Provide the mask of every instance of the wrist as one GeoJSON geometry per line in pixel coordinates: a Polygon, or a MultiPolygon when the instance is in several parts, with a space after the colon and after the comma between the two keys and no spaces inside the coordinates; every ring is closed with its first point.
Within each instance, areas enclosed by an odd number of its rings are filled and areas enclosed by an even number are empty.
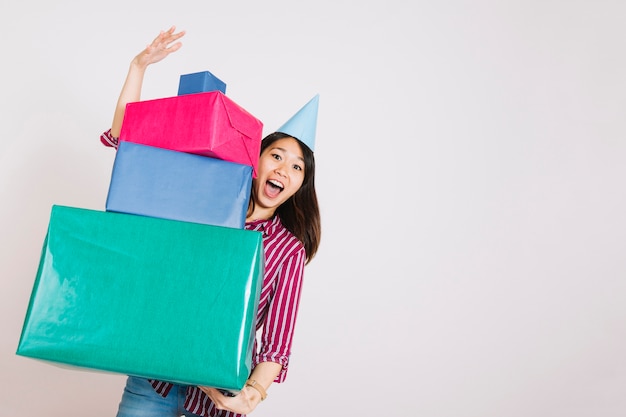
{"type": "Polygon", "coordinates": [[[133,58],[130,63],[130,71],[141,72],[139,73],[144,73],[150,64],[149,60],[146,56],[146,51],[144,50],[133,58]]]}
{"type": "Polygon", "coordinates": [[[267,397],[267,393],[264,387],[255,380],[249,379],[246,382],[245,386],[251,388],[257,392],[260,396],[261,401],[265,400],[267,397]]]}

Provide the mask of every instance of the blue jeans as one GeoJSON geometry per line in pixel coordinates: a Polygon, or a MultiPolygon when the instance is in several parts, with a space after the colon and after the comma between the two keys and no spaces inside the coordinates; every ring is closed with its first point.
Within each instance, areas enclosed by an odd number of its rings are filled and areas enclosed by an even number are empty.
{"type": "Polygon", "coordinates": [[[178,417],[182,416],[189,417],[201,417],[184,409],[183,405],[185,401],[186,387],[177,385],[174,385],[165,399],[155,391],[147,379],[129,376],[127,380],[119,407],[117,417],[178,417]]]}

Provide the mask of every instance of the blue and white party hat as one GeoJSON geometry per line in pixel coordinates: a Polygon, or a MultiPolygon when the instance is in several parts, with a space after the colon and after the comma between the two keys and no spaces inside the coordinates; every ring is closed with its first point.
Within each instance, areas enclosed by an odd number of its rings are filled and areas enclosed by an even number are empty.
{"type": "Polygon", "coordinates": [[[309,147],[313,152],[314,150],[319,100],[319,94],[317,94],[283,125],[275,131],[284,133],[298,139],[309,147]]]}

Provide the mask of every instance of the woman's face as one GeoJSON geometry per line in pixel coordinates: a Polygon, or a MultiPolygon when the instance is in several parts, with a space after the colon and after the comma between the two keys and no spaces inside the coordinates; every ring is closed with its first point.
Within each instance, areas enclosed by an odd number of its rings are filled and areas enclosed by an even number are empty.
{"type": "Polygon", "coordinates": [[[256,219],[266,219],[272,217],[276,209],[299,190],[304,180],[305,174],[305,164],[302,151],[297,141],[292,138],[282,138],[269,145],[260,155],[257,178],[252,182],[255,189],[255,211],[252,216],[256,219]]]}

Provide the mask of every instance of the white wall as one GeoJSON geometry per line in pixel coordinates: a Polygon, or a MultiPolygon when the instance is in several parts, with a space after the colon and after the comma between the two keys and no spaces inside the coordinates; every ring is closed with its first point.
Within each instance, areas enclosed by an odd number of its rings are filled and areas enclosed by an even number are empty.
{"type": "Polygon", "coordinates": [[[228,84],[227,95],[263,121],[269,134],[317,92],[321,97],[316,151],[324,233],[319,255],[309,266],[289,378],[285,384],[275,386],[253,416],[403,415],[436,417],[621,416],[626,415],[626,261],[625,121],[626,99],[626,31],[623,21],[626,3],[619,1],[400,1],[270,1],[102,2],[42,1],[4,2],[0,8],[0,26],[3,38],[0,107],[3,132],[0,150],[0,317],[0,416],[113,416],[124,381],[123,376],[64,369],[15,355],[52,203],[103,210],[114,152],[99,145],[98,136],[108,126],[130,59],[161,30],[172,24],[188,31],[182,50],[148,71],[143,99],[176,95],[179,74],[210,69],[228,84]]]}

